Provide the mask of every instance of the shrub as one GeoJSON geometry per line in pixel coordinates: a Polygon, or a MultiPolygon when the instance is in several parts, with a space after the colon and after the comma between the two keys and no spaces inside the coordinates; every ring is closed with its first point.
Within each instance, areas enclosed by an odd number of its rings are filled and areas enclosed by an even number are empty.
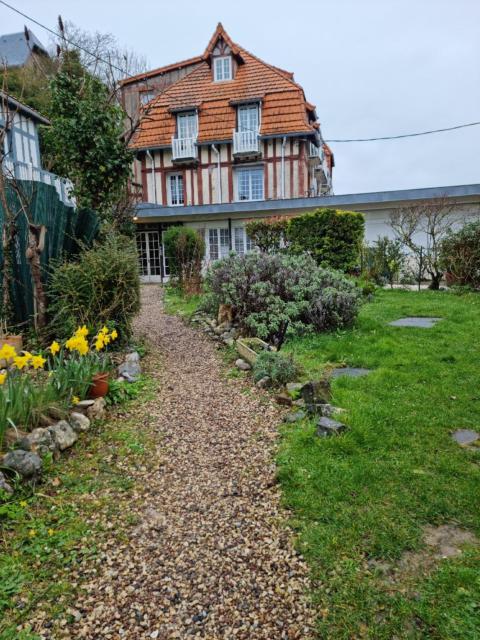
{"type": "Polygon", "coordinates": [[[365,244],[362,250],[362,272],[368,279],[372,279],[376,284],[382,285],[388,282],[392,287],[396,278],[397,280],[404,267],[406,259],[403,249],[402,243],[398,240],[392,240],[385,236],[380,236],[370,246],[365,244]]]}
{"type": "Polygon", "coordinates": [[[449,233],[442,243],[441,248],[441,264],[454,283],[475,288],[480,288],[480,221],[467,224],[457,231],[449,233]]]}
{"type": "Polygon", "coordinates": [[[182,290],[187,293],[197,293],[200,291],[201,275],[201,266],[205,251],[205,246],[204,241],[200,234],[192,228],[180,226],[169,227],[163,235],[163,241],[165,249],[165,253],[169,260],[170,274],[177,279],[179,285],[182,290]]]}
{"type": "Polygon", "coordinates": [[[319,209],[312,213],[307,213],[289,220],[287,231],[287,239],[290,243],[291,252],[297,253],[308,252],[320,266],[336,269],[347,272],[357,267],[360,248],[364,233],[364,218],[361,213],[330,209],[319,209]]]}
{"type": "Polygon", "coordinates": [[[257,356],[253,369],[253,376],[256,383],[264,377],[270,378],[272,385],[277,386],[283,385],[297,378],[299,374],[299,369],[291,356],[287,356],[273,351],[264,351],[257,356]]]}
{"type": "Polygon", "coordinates": [[[246,231],[248,235],[261,252],[270,253],[277,253],[282,247],[286,246],[286,233],[289,219],[286,217],[276,216],[272,216],[267,218],[250,220],[246,225],[246,231]]]}
{"type": "Polygon", "coordinates": [[[265,339],[280,349],[288,333],[301,332],[313,328],[320,330],[348,325],[357,313],[361,297],[359,290],[341,274],[318,267],[309,255],[292,256],[283,254],[274,255],[253,253],[242,256],[232,255],[212,265],[206,276],[207,285],[219,303],[231,304],[244,332],[265,339]],[[339,308],[334,308],[335,302],[339,308]]]}
{"type": "Polygon", "coordinates": [[[106,324],[114,324],[122,340],[128,339],[131,334],[131,323],[140,306],[140,287],[137,251],[133,241],[123,236],[111,234],[100,244],[87,251],[83,251],[75,262],[60,264],[52,270],[48,289],[50,322],[49,326],[54,337],[62,339],[72,335],[79,324],[94,329],[106,324]]]}
{"type": "Polygon", "coordinates": [[[315,331],[320,332],[350,326],[356,318],[361,304],[361,293],[354,284],[339,272],[319,268],[315,275],[316,290],[305,313],[304,321],[312,326],[315,331]]]}

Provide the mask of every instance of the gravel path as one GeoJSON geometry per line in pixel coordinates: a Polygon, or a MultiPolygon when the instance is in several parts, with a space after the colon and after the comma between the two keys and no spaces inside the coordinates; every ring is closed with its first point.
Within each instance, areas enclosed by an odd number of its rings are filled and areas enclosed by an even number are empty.
{"type": "Polygon", "coordinates": [[[163,363],[161,392],[148,409],[158,448],[131,511],[140,514],[140,523],[126,543],[108,551],[101,567],[87,582],[85,594],[75,603],[84,614],[70,629],[73,638],[182,639],[188,638],[270,640],[311,638],[311,615],[304,593],[308,587],[307,568],[293,550],[284,515],[279,507],[279,492],[274,480],[275,468],[271,458],[280,411],[263,396],[223,375],[219,356],[213,343],[177,318],[162,314],[159,287],[149,286],[143,289],[143,310],[136,323],[136,332],[147,335],[153,349],[159,349],[163,363]]]}

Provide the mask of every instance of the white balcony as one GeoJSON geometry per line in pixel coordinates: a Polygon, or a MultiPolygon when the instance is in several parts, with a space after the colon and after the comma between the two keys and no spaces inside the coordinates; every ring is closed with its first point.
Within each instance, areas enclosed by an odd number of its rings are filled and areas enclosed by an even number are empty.
{"type": "Polygon", "coordinates": [[[237,131],[233,130],[233,153],[238,155],[259,154],[259,135],[258,130],[237,131]]]}
{"type": "Polygon", "coordinates": [[[172,137],[172,157],[174,161],[184,160],[183,161],[193,160],[197,158],[197,150],[196,137],[180,138],[172,137]]]}
{"type": "Polygon", "coordinates": [[[60,177],[55,174],[44,170],[31,164],[18,161],[14,162],[10,160],[4,160],[3,165],[3,171],[7,178],[34,182],[38,182],[54,186],[62,203],[68,206],[75,206],[75,200],[71,195],[73,188],[73,184],[69,179],[60,177]]]}

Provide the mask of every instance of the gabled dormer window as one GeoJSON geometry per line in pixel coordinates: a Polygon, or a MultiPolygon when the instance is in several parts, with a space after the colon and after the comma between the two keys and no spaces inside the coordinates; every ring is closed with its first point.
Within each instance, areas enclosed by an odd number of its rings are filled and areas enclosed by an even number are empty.
{"type": "Polygon", "coordinates": [[[197,138],[198,132],[198,121],[196,112],[184,112],[177,115],[177,130],[178,138],[183,139],[193,138],[197,138]]]}
{"type": "Polygon", "coordinates": [[[219,56],[213,58],[214,76],[214,82],[224,81],[232,80],[232,61],[231,56],[219,56]]]}

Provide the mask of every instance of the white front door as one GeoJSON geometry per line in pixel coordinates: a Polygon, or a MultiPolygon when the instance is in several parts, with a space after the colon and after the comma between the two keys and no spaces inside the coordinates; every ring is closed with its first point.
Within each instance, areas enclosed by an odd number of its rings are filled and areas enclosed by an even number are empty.
{"type": "Polygon", "coordinates": [[[145,283],[162,283],[162,248],[160,242],[160,236],[159,231],[138,231],[136,236],[139,259],[141,281],[145,283]]]}

